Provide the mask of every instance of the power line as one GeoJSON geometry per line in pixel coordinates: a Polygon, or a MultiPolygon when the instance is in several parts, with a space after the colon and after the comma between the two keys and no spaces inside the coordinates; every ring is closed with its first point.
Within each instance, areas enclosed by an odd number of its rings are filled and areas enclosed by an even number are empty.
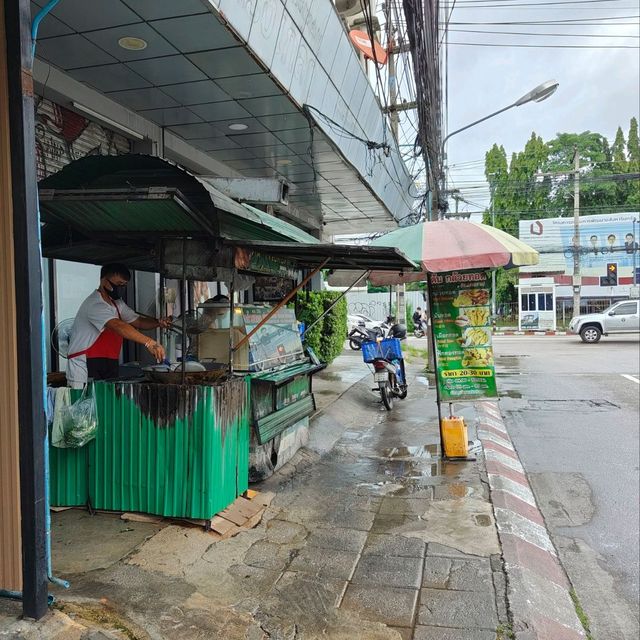
{"type": "Polygon", "coordinates": [[[524,44],[510,43],[506,44],[494,43],[462,42],[449,42],[450,45],[463,46],[491,47],[512,48],[544,48],[567,49],[639,49],[640,47],[628,45],[559,45],[545,44],[524,44]]]}
{"type": "Polygon", "coordinates": [[[489,31],[465,29],[449,29],[450,32],[461,33],[471,33],[487,35],[510,35],[529,36],[575,38],[575,37],[586,38],[603,38],[607,39],[612,38],[621,39],[630,38],[639,39],[640,35],[625,35],[613,34],[609,35],[601,34],[579,34],[557,33],[524,32],[504,31],[489,31]]]}
{"type": "Polygon", "coordinates": [[[584,23],[594,23],[600,26],[617,26],[618,24],[631,25],[635,25],[638,23],[614,23],[610,24],[607,22],[611,20],[634,19],[640,18],[640,15],[628,15],[626,16],[605,17],[591,18],[578,18],[531,21],[510,21],[488,22],[450,22],[449,25],[454,26],[464,26],[483,25],[496,26],[531,25],[550,25],[575,24],[580,25],[584,23]]]}

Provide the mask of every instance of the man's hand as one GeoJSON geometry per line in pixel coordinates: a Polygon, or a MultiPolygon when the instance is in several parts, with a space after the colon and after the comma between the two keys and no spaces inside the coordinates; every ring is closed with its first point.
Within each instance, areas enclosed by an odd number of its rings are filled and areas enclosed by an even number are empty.
{"type": "Polygon", "coordinates": [[[163,329],[168,329],[172,326],[173,322],[173,318],[169,316],[170,317],[166,317],[158,319],[158,326],[163,329]]]}
{"type": "Polygon", "coordinates": [[[164,362],[165,357],[165,351],[162,345],[150,339],[145,345],[148,350],[154,357],[158,363],[164,362]]]}

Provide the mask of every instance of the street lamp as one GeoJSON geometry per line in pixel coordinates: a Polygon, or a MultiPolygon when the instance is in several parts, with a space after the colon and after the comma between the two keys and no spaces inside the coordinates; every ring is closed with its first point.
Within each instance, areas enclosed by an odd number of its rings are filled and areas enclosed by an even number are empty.
{"type": "MultiPolygon", "coordinates": [[[[548,98],[557,90],[559,83],[554,80],[548,80],[530,91],[511,104],[482,118],[471,123],[448,134],[443,140],[441,146],[441,157],[443,160],[443,169],[441,175],[441,198],[446,198],[446,172],[444,167],[445,151],[445,146],[449,138],[512,108],[524,105],[530,102],[540,102],[548,98]]],[[[495,317],[496,309],[496,297],[495,268],[492,272],[492,313],[495,317]]],[[[495,226],[495,217],[493,209],[493,194],[492,196],[492,226],[495,226]]]]}
{"type": "Polygon", "coordinates": [[[450,133],[444,138],[441,147],[441,156],[444,160],[444,149],[448,139],[457,134],[489,119],[514,107],[521,106],[530,102],[540,102],[548,98],[557,90],[559,83],[554,80],[549,80],[539,85],[513,103],[480,119],[450,133]]]}

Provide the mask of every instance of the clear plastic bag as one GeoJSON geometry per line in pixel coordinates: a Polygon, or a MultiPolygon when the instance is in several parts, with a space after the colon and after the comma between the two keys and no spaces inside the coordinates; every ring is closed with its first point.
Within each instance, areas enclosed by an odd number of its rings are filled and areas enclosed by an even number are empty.
{"type": "Polygon", "coordinates": [[[64,443],[66,447],[75,448],[82,447],[95,438],[98,424],[96,399],[93,385],[87,385],[79,399],[61,410],[61,417],[64,443]]]}

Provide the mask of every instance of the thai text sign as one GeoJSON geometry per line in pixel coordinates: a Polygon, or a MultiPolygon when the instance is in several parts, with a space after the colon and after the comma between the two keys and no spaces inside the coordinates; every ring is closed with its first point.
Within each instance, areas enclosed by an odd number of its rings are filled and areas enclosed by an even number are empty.
{"type": "Polygon", "coordinates": [[[437,378],[441,401],[460,401],[497,396],[491,327],[490,292],[487,271],[465,271],[429,275],[432,292],[432,324],[436,346],[437,378]]]}

